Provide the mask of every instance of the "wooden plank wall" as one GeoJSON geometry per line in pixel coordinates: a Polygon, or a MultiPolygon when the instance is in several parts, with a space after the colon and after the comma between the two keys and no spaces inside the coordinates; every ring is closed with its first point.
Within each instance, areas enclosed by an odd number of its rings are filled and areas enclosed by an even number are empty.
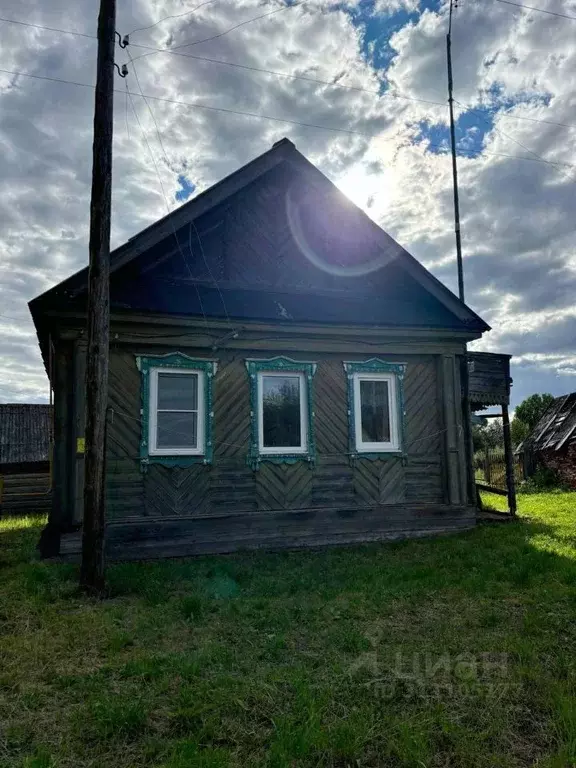
{"type": "Polygon", "coordinates": [[[510,355],[506,355],[494,353],[470,352],[468,356],[469,366],[469,395],[471,403],[477,406],[486,405],[509,404],[509,397],[511,381],[510,374],[510,355]]]}
{"type": "Polygon", "coordinates": [[[52,502],[52,497],[49,472],[36,472],[38,473],[0,474],[0,516],[33,515],[49,514],[52,502]]]}
{"type": "MultiPolygon", "coordinates": [[[[219,351],[214,355],[219,361],[214,387],[214,461],[212,466],[196,465],[189,468],[173,468],[151,463],[143,473],[139,462],[140,418],[140,375],[136,365],[136,354],[145,354],[147,350],[116,346],[111,351],[110,380],[110,406],[112,410],[108,426],[108,519],[117,520],[138,517],[207,516],[239,511],[248,513],[335,507],[357,508],[408,503],[440,504],[444,501],[442,409],[438,395],[438,364],[435,355],[386,357],[408,363],[405,384],[407,462],[397,457],[374,461],[362,459],[351,462],[349,458],[347,384],[340,354],[306,354],[302,359],[318,361],[314,382],[314,421],[317,455],[316,465],[305,462],[280,465],[264,462],[256,472],[246,466],[250,431],[250,400],[245,358],[254,356],[254,352],[238,350],[219,351]]],[[[187,349],[186,354],[206,358],[206,353],[187,349]]],[[[367,355],[357,356],[346,354],[346,359],[367,359],[367,355]]],[[[266,351],[261,357],[274,357],[278,352],[266,351]]]]}

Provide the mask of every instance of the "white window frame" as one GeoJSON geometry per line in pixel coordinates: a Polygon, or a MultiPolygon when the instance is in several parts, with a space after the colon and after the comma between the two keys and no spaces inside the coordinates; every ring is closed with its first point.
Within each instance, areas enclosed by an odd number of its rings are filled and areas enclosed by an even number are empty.
{"type": "Polygon", "coordinates": [[[257,401],[259,454],[264,455],[283,455],[304,454],[308,453],[308,396],[306,375],[303,371],[281,370],[264,370],[257,373],[257,401]],[[300,396],[300,424],[301,442],[300,446],[264,446],[263,413],[263,377],[295,377],[299,378],[300,396]]]}
{"type": "Polygon", "coordinates": [[[400,439],[398,405],[398,383],[396,374],[387,372],[358,372],[353,374],[353,398],[355,437],[356,452],[361,453],[373,453],[400,452],[400,439]],[[390,432],[391,440],[386,442],[366,442],[362,440],[361,405],[361,381],[388,381],[388,402],[390,421],[390,432]]]}
{"type": "MultiPolygon", "coordinates": [[[[187,368],[154,367],[149,370],[150,381],[149,393],[149,456],[197,456],[205,454],[205,374],[202,370],[187,368]],[[194,375],[198,377],[197,390],[197,439],[195,448],[190,447],[172,448],[157,447],[158,382],[158,373],[167,374],[194,375]]],[[[188,413],[195,412],[191,410],[176,410],[162,409],[173,413],[177,412],[188,413]]]]}

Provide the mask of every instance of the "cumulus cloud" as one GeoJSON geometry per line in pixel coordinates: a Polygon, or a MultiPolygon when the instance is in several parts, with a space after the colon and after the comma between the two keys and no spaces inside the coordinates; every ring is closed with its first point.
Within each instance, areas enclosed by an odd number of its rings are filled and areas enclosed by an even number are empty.
{"type": "MultiPolygon", "coordinates": [[[[253,0],[208,2],[193,13],[179,2],[135,0],[119,9],[117,28],[123,34],[134,31],[127,51],[116,50],[118,63],[128,62],[130,75],[116,83],[113,198],[113,247],[177,206],[182,177],[201,191],[287,135],[377,221],[454,289],[455,281],[451,167],[448,156],[432,152],[421,125],[446,126],[446,108],[404,98],[446,101],[445,48],[446,4],[433,11],[414,0],[378,0],[367,9],[362,4],[315,0],[290,7],[253,0]],[[376,68],[365,44],[366,34],[377,15],[392,20],[390,43],[394,56],[386,67],[376,68]],[[349,131],[344,133],[283,123],[282,118],[349,131]],[[264,114],[278,121],[239,115],[217,109],[264,114]],[[216,38],[230,28],[263,14],[269,15],[216,38]],[[310,79],[300,80],[254,71],[256,68],[310,79]],[[319,79],[348,88],[312,83],[319,79]],[[377,96],[384,82],[388,92],[377,96]]],[[[459,158],[467,299],[494,327],[483,348],[513,352],[518,358],[519,378],[536,368],[557,392],[575,388],[572,307],[574,276],[575,169],[513,159],[502,155],[533,156],[523,146],[549,161],[576,164],[572,130],[545,123],[511,119],[516,116],[575,124],[576,87],[571,76],[576,64],[576,45],[570,22],[514,10],[498,3],[469,3],[458,10],[454,28],[454,72],[460,113],[480,108],[489,125],[478,122],[459,135],[463,147],[475,147],[479,154],[459,158]],[[553,352],[553,361],[538,356],[553,352]]],[[[47,386],[25,302],[86,264],[91,164],[93,89],[0,73],[0,279],[2,284],[0,397],[4,400],[45,400],[47,386]]],[[[6,24],[0,30],[0,68],[88,84],[94,81],[96,40],[6,24]]],[[[19,3],[8,0],[5,17],[95,35],[95,10],[90,0],[30,2],[24,15],[19,3]]]]}

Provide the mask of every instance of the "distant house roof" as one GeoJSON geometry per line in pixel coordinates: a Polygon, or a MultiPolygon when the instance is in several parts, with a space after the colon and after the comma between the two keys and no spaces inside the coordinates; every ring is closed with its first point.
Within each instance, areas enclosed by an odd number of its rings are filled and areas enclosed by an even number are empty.
{"type": "Polygon", "coordinates": [[[572,439],[576,438],[576,392],[556,398],[549,406],[524,443],[524,447],[529,446],[534,451],[539,451],[551,449],[558,451],[572,439]]]}
{"type": "Polygon", "coordinates": [[[48,460],[52,423],[51,405],[39,404],[0,404],[0,465],[44,462],[48,460]]]}

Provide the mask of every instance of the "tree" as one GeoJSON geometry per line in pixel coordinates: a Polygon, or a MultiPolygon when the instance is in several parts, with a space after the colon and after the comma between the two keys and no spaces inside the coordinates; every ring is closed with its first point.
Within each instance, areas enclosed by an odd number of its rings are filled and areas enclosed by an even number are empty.
{"type": "Polygon", "coordinates": [[[554,399],[552,395],[548,393],[543,394],[534,394],[525,399],[516,409],[514,419],[518,419],[526,425],[531,432],[548,407],[554,399]]]}
{"type": "Polygon", "coordinates": [[[503,428],[502,419],[491,419],[487,424],[473,426],[472,432],[474,452],[492,450],[502,448],[503,444],[503,428]]]}
{"type": "Polygon", "coordinates": [[[515,448],[526,439],[530,433],[530,429],[527,424],[515,416],[512,421],[510,426],[512,443],[515,448]]]}

